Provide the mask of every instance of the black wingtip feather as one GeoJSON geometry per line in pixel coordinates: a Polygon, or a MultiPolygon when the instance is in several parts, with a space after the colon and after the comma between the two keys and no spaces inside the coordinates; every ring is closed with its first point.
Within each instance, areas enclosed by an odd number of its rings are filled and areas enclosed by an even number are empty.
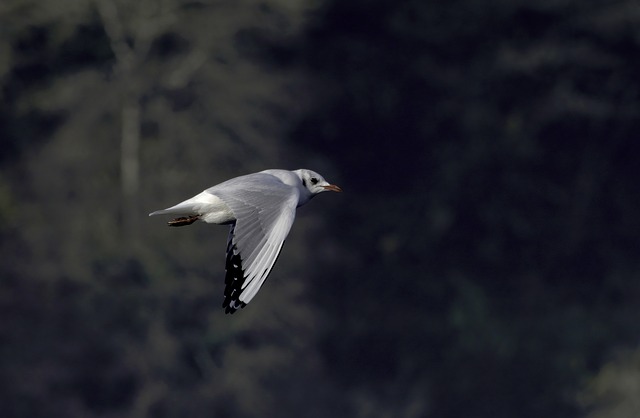
{"type": "MultiPolygon", "coordinates": [[[[245,280],[244,271],[242,267],[242,260],[240,256],[237,252],[237,249],[230,238],[227,247],[225,269],[226,267],[224,299],[222,306],[225,310],[225,314],[234,314],[237,310],[245,307],[246,303],[239,301],[238,298],[242,291],[242,287],[245,280]]],[[[232,238],[234,225],[232,225],[230,235],[232,238]]]]}

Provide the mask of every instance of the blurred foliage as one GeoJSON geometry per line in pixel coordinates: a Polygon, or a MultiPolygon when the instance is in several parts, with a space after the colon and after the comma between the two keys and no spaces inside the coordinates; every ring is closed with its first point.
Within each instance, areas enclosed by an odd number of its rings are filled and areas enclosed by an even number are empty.
{"type": "Polygon", "coordinates": [[[591,410],[587,416],[591,418],[619,418],[637,416],[640,412],[640,400],[637,395],[640,391],[640,351],[636,349],[617,353],[613,360],[605,364],[595,377],[591,379],[590,383],[579,398],[591,410]]]}
{"type": "Polygon", "coordinates": [[[378,416],[491,417],[578,416],[573,391],[598,366],[611,346],[637,343],[638,257],[640,223],[635,215],[640,207],[636,167],[640,151],[639,29],[637,7],[631,2],[588,2],[474,1],[469,2],[379,1],[330,2],[322,18],[310,30],[306,59],[317,80],[327,86],[318,107],[296,132],[315,148],[327,150],[338,161],[348,190],[358,190],[348,206],[339,208],[334,226],[345,236],[332,264],[335,277],[342,277],[339,290],[325,285],[313,292],[319,306],[338,305],[330,314],[323,351],[346,390],[353,387],[373,404],[371,411],[389,411],[378,416]],[[405,405],[421,405],[417,411],[400,413],[405,405]],[[351,337],[336,341],[335,330],[351,337]]]}
{"type": "Polygon", "coordinates": [[[0,311],[0,403],[3,417],[173,416],[438,417],[574,417],[634,410],[634,395],[624,382],[633,380],[632,355],[607,363],[620,347],[637,348],[638,332],[640,198],[636,168],[640,153],[640,17],[636,2],[464,0],[447,2],[400,0],[297,2],[293,1],[113,0],[41,2],[34,0],[5,0],[0,6],[0,311]],[[220,310],[226,227],[169,228],[143,216],[232,176],[272,167],[313,168],[347,191],[302,209],[271,279],[247,308],[231,317],[220,310]],[[136,211],[126,210],[121,145],[132,104],[139,141],[136,211]]]}

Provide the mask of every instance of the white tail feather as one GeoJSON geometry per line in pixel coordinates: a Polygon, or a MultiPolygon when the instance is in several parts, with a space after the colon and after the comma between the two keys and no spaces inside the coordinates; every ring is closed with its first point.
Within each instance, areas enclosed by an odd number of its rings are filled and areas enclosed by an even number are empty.
{"type": "Polygon", "coordinates": [[[149,214],[149,216],[170,214],[177,215],[193,215],[197,214],[196,211],[196,207],[200,207],[202,205],[195,203],[186,201],[172,207],[160,210],[155,211],[149,214]]]}

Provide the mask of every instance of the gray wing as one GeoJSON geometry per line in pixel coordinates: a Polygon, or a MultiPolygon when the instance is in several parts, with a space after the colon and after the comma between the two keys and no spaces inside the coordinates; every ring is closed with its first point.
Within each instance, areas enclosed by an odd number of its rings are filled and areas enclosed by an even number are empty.
{"type": "Polygon", "coordinates": [[[214,187],[208,191],[219,197],[227,204],[234,214],[236,221],[231,227],[227,248],[224,307],[227,313],[234,312],[251,301],[266,279],[275,263],[295,218],[295,213],[299,198],[298,190],[283,183],[275,177],[267,174],[259,173],[241,177],[214,187]]]}

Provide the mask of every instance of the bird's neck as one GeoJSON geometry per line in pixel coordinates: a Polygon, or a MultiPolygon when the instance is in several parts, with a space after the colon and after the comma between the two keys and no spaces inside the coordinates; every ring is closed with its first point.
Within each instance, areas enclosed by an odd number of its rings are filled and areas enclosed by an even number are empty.
{"type": "Polygon", "coordinates": [[[303,206],[303,205],[307,203],[313,198],[314,194],[313,194],[306,188],[301,185],[298,187],[299,193],[299,198],[297,207],[303,206]]]}

